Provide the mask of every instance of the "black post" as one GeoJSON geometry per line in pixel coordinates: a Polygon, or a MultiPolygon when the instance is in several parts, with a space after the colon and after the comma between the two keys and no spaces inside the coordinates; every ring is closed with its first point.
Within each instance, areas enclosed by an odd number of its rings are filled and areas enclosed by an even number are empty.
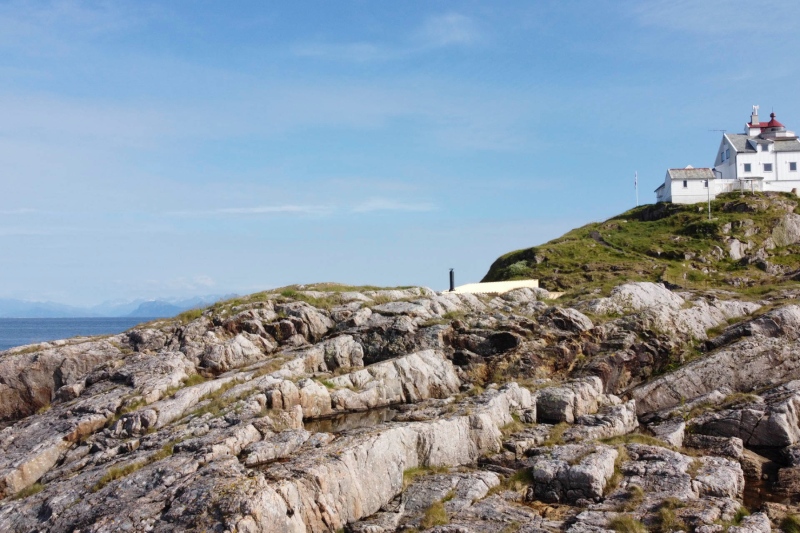
{"type": "Polygon", "coordinates": [[[450,282],[450,292],[453,292],[455,289],[454,273],[454,269],[452,267],[449,272],[450,282]]]}

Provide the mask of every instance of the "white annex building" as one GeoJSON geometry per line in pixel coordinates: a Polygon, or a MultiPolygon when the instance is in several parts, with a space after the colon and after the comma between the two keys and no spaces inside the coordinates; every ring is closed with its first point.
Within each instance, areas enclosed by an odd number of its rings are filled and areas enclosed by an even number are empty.
{"type": "Polygon", "coordinates": [[[721,193],[739,190],[790,192],[800,190],[800,173],[797,168],[800,161],[800,142],[794,132],[787,130],[771,113],[769,122],[760,122],[758,115],[759,106],[754,106],[750,122],[745,125],[744,134],[724,133],[712,168],[694,168],[690,166],[682,169],[668,169],[664,183],[655,190],[658,202],[668,202],[688,204],[704,201],[721,193]]]}

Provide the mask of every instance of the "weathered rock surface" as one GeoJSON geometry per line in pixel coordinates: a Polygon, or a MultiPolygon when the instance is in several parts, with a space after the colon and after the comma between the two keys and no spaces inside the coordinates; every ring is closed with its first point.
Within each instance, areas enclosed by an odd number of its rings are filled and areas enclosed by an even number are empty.
{"type": "MultiPolygon", "coordinates": [[[[795,370],[800,315],[795,304],[782,305],[757,318],[734,325],[706,343],[709,354],[670,373],[651,378],[712,327],[753,312],[759,304],[724,299],[724,294],[673,292],[658,284],[632,283],[616,288],[608,298],[572,305],[550,305],[544,291],[520,290],[497,296],[437,294],[427,289],[326,291],[304,290],[263,293],[216,306],[192,321],[162,320],[113,337],[54,342],[0,353],[0,415],[7,426],[0,431],[0,531],[10,531],[337,531],[386,532],[413,528],[440,531],[608,531],[613,517],[627,512],[653,530],[661,527],[660,509],[666,504],[687,529],[715,528],[714,522],[732,520],[741,505],[745,478],[778,477],[778,494],[799,494],[795,370]],[[784,469],[740,446],[772,446],[784,469]],[[663,447],[633,443],[658,441],[639,435],[637,410],[646,429],[665,441],[663,447]],[[647,381],[622,400],[627,385],[647,381]],[[674,450],[691,446],[696,458],[674,450]]],[[[734,526],[755,532],[764,527],[763,514],[734,526]]]]}
{"type": "Polygon", "coordinates": [[[662,440],[668,444],[677,447],[683,447],[686,426],[686,422],[681,418],[673,418],[657,424],[653,424],[647,427],[658,439],[662,440]]]}
{"type": "MultiPolygon", "coordinates": [[[[632,396],[636,399],[638,412],[642,414],[675,406],[688,399],[692,399],[717,389],[726,387],[734,391],[747,392],[794,379],[800,378],[800,359],[796,355],[800,346],[796,340],[800,332],[800,306],[790,305],[769,312],[750,322],[752,331],[759,330],[755,337],[745,337],[711,354],[637,388],[632,391],[632,396]]],[[[748,326],[743,325],[734,329],[743,330],[748,326]]]]}
{"type": "Polygon", "coordinates": [[[549,387],[542,389],[536,393],[537,420],[541,422],[548,422],[553,423],[562,422],[573,423],[579,417],[596,412],[599,406],[599,399],[603,392],[602,381],[597,376],[569,382],[559,387],[549,387]]]}
{"type": "Polygon", "coordinates": [[[593,300],[586,304],[586,308],[594,314],[618,314],[642,311],[649,308],[660,307],[679,309],[684,305],[685,300],[662,285],[649,282],[634,282],[621,285],[613,289],[609,297],[593,300]]]}
{"type": "Polygon", "coordinates": [[[551,451],[531,460],[531,468],[533,483],[528,496],[529,500],[537,499],[548,503],[565,502],[573,503],[579,500],[597,501],[602,497],[604,490],[614,471],[614,464],[618,454],[614,448],[597,445],[567,445],[554,447],[551,451]]]}
{"type": "Polygon", "coordinates": [[[580,416],[575,421],[575,425],[564,432],[564,439],[570,441],[605,439],[628,434],[636,430],[639,424],[636,415],[635,401],[631,400],[623,404],[604,406],[597,414],[580,416]]]}
{"type": "Polygon", "coordinates": [[[760,446],[783,447],[795,445],[800,439],[800,382],[796,380],[751,398],[746,398],[730,408],[704,414],[693,421],[696,431],[708,435],[723,437],[735,437],[740,439],[748,446],[760,446]]]}
{"type": "Polygon", "coordinates": [[[444,398],[458,393],[461,383],[455,372],[453,365],[432,349],[381,363],[374,364],[363,370],[332,378],[326,382],[336,387],[331,393],[331,400],[334,408],[344,410],[362,410],[400,403],[415,402],[431,398],[444,398]]]}
{"type": "Polygon", "coordinates": [[[715,527],[718,521],[732,520],[741,505],[737,500],[741,495],[744,485],[741,469],[737,462],[719,458],[694,458],[660,447],[637,444],[629,444],[623,448],[625,455],[617,460],[621,478],[617,487],[611,489],[601,502],[592,505],[576,516],[576,521],[566,531],[603,531],[611,528],[611,521],[622,515],[638,520],[646,530],[660,530],[664,516],[671,516],[675,528],[699,531],[704,527],[715,527]],[[671,513],[663,514],[659,511],[665,507],[671,513]]]}

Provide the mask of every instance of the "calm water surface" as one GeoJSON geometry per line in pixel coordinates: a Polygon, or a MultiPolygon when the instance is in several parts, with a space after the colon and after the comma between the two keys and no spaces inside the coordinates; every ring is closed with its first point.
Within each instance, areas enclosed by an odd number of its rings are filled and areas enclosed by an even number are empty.
{"type": "Polygon", "coordinates": [[[89,336],[120,333],[138,324],[152,320],[151,318],[133,317],[115,317],[108,318],[0,318],[0,351],[17,346],[78,336],[89,336]]]}

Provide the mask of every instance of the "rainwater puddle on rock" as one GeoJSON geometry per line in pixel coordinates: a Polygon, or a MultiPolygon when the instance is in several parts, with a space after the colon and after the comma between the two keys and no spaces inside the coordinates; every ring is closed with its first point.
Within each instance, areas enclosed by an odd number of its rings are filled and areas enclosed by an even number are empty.
{"type": "Polygon", "coordinates": [[[386,422],[392,421],[399,412],[389,407],[383,407],[367,411],[346,413],[331,417],[306,421],[304,424],[305,429],[310,432],[315,433],[323,432],[328,433],[336,433],[359,428],[368,428],[386,422]]]}

